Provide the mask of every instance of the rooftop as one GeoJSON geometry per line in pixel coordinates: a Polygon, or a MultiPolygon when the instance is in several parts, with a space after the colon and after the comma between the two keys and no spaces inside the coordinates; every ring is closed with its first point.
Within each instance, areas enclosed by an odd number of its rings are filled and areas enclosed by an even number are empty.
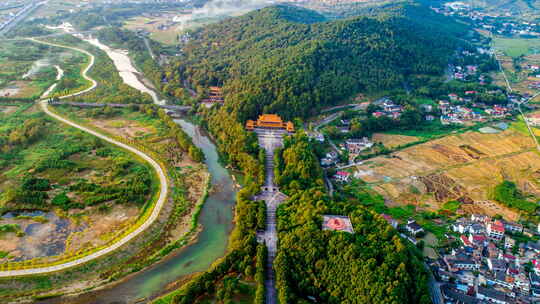
{"type": "Polygon", "coordinates": [[[354,233],[353,227],[349,217],[345,216],[333,215],[323,215],[323,230],[341,231],[345,232],[354,233]]]}

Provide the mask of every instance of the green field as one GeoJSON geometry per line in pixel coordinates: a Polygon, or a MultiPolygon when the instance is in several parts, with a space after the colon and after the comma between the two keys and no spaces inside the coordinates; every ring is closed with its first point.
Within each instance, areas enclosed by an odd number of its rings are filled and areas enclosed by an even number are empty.
{"type": "Polygon", "coordinates": [[[118,203],[127,203],[142,206],[148,201],[152,191],[152,170],[144,163],[128,153],[82,132],[53,121],[31,104],[19,105],[15,111],[0,114],[0,169],[1,173],[0,184],[0,209],[5,212],[9,210],[30,209],[50,210],[56,208],[67,209],[83,209],[89,206],[118,203]]]}
{"type": "Polygon", "coordinates": [[[90,84],[80,76],[81,69],[87,64],[89,59],[84,55],[74,51],[49,46],[25,40],[18,40],[16,41],[7,41],[0,44],[0,99],[5,99],[32,100],[37,98],[49,87],[56,81],[57,71],[55,65],[59,66],[64,72],[64,76],[57,86],[56,92],[66,92],[79,90],[90,84]]]}
{"type": "Polygon", "coordinates": [[[540,52],[540,39],[511,38],[507,38],[495,37],[493,41],[494,48],[503,52],[507,55],[515,58],[522,55],[539,54],[540,52]]]}

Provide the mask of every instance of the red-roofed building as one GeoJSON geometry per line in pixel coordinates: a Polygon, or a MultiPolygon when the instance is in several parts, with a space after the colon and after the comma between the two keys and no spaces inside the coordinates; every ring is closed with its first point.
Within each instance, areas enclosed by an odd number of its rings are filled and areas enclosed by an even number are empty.
{"type": "Polygon", "coordinates": [[[461,235],[460,238],[461,242],[462,241],[464,245],[468,247],[472,247],[472,243],[469,240],[465,235],[461,235]]]}
{"type": "Polygon", "coordinates": [[[537,274],[535,275],[540,275],[540,260],[536,259],[534,259],[533,258],[532,263],[534,267],[534,272],[537,274]]]}
{"type": "Polygon", "coordinates": [[[373,117],[378,118],[383,116],[384,114],[383,112],[377,111],[378,112],[373,112],[372,115],[373,117]]]}
{"type": "Polygon", "coordinates": [[[487,237],[484,235],[480,234],[472,235],[472,233],[469,237],[469,241],[476,246],[484,246],[487,241],[487,237]]]}
{"type": "Polygon", "coordinates": [[[497,220],[487,225],[487,232],[488,234],[491,238],[499,240],[503,238],[505,233],[505,229],[504,224],[499,220],[497,220]]]}
{"type": "Polygon", "coordinates": [[[350,173],[345,171],[338,171],[334,176],[334,177],[337,181],[344,182],[348,182],[350,177],[350,173]]]}

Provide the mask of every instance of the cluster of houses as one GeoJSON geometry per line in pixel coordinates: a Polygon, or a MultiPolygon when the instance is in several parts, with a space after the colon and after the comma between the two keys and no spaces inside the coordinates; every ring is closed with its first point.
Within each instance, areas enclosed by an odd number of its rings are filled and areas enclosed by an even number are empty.
{"type": "MultiPolygon", "coordinates": [[[[478,66],[476,65],[466,65],[465,67],[459,66],[450,65],[449,67],[453,70],[452,77],[453,79],[460,80],[465,80],[469,77],[473,77],[477,75],[478,71],[478,66]]],[[[483,76],[481,80],[480,78],[481,84],[485,84],[483,76]]],[[[469,51],[464,51],[465,52],[469,53],[467,52],[469,51]]]]}
{"type": "Polygon", "coordinates": [[[463,2],[450,2],[438,7],[431,7],[435,12],[449,16],[455,16],[468,19],[475,23],[477,27],[492,31],[500,35],[504,35],[509,36],[513,35],[532,36],[540,36],[539,30],[539,26],[536,22],[524,21],[512,21],[507,18],[512,16],[511,12],[501,12],[500,10],[496,12],[485,12],[476,9],[472,9],[470,5],[463,2]]]}
{"type": "Polygon", "coordinates": [[[384,97],[374,102],[375,105],[379,106],[383,110],[374,112],[371,115],[377,118],[385,116],[394,119],[399,119],[403,111],[403,107],[394,103],[390,98],[384,97]]]}
{"type": "Polygon", "coordinates": [[[334,165],[338,162],[339,158],[339,156],[335,151],[331,151],[327,153],[326,153],[325,157],[321,159],[321,161],[320,162],[322,167],[328,167],[334,165]]]}
{"type": "Polygon", "coordinates": [[[438,279],[444,283],[441,290],[446,299],[451,303],[534,303],[534,297],[540,297],[540,243],[531,241],[517,244],[516,240],[511,236],[515,234],[533,236],[532,232],[526,229],[520,224],[508,221],[491,219],[489,216],[472,214],[469,218],[461,218],[451,226],[452,230],[457,233],[460,246],[452,250],[452,252],[433,262],[431,266],[438,279]]]}
{"type": "MultiPolygon", "coordinates": [[[[442,124],[447,124],[454,123],[461,124],[468,121],[473,121],[477,122],[484,121],[486,117],[476,109],[476,111],[468,107],[460,105],[454,105],[447,101],[439,101],[439,110],[441,111],[441,115],[440,119],[442,124]]],[[[511,114],[511,106],[496,105],[488,106],[484,104],[474,103],[474,107],[482,109],[485,114],[491,118],[503,118],[511,114]]],[[[463,101],[464,100],[456,95],[458,94],[449,94],[449,98],[452,100],[459,100],[463,101]]],[[[472,91],[468,92],[470,94],[474,94],[477,92],[472,91]]]]}

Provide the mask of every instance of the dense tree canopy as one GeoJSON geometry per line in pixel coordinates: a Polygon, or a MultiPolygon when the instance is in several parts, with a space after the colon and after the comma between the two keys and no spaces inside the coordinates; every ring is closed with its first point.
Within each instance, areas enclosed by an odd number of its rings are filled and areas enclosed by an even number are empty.
{"type": "Polygon", "coordinates": [[[376,16],[364,16],[324,22],[323,17],[314,12],[290,6],[276,6],[256,11],[241,17],[231,19],[196,31],[189,42],[183,46],[181,56],[165,71],[168,81],[180,85],[185,81],[198,88],[213,85],[224,86],[227,110],[243,121],[263,112],[276,112],[288,119],[312,115],[319,109],[350,97],[359,92],[399,87],[409,74],[438,74],[442,72],[457,44],[454,34],[444,30],[436,30],[427,20],[437,20],[444,17],[435,16],[428,10],[420,6],[413,9],[425,12],[425,17],[418,20],[406,16],[412,10],[404,6],[376,16]]]}
{"type": "Polygon", "coordinates": [[[327,196],[321,184],[321,169],[313,169],[318,165],[305,135],[300,134],[286,141],[281,166],[284,170],[279,179],[281,188],[289,189],[290,198],[278,211],[279,250],[275,261],[276,279],[280,303],[302,303],[309,296],[315,297],[319,303],[430,303],[427,287],[427,276],[417,252],[407,246],[394,229],[375,213],[359,205],[346,201],[334,201],[327,196]],[[354,227],[355,234],[322,230],[322,214],[336,214],[349,216],[354,227]],[[286,177],[297,177],[305,187],[301,190],[290,186],[297,181],[286,177]],[[308,182],[305,175],[308,170],[313,182],[308,182]]]}

